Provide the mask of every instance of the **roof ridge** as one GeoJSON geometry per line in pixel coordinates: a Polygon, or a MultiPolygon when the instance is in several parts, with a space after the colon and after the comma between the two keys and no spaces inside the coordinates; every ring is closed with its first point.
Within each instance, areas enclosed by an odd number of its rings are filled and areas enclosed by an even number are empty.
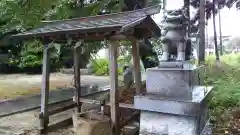
{"type": "Polygon", "coordinates": [[[118,15],[122,15],[127,14],[134,13],[138,12],[143,11],[154,9],[158,9],[154,12],[152,14],[151,12],[144,15],[142,16],[152,15],[157,13],[155,12],[160,12],[161,6],[162,5],[155,5],[157,6],[152,6],[145,8],[131,11],[123,12],[114,13],[110,14],[98,15],[93,16],[81,17],[68,19],[60,20],[56,20],[44,21],[40,21],[43,23],[55,23],[59,22],[72,21],[82,19],[87,19],[99,17],[104,17],[118,15]]]}

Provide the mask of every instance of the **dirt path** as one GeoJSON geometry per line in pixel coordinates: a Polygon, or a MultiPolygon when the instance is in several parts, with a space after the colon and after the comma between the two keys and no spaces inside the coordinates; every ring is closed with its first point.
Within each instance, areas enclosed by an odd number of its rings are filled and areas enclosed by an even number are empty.
{"type": "MultiPolygon", "coordinates": [[[[40,111],[39,109],[36,110],[17,114],[2,118],[0,118],[0,134],[8,134],[10,135],[15,134],[34,135],[40,135],[39,130],[38,131],[40,122],[38,118],[38,115],[40,111]]],[[[68,110],[63,112],[50,116],[50,122],[52,122],[56,120],[64,118],[68,118],[71,116],[72,112],[72,110],[68,110]]],[[[53,131],[47,134],[48,135],[74,135],[72,131],[72,127],[70,126],[62,129],[56,130],[58,131],[53,131]]]]}
{"type": "MultiPolygon", "coordinates": [[[[0,75],[0,100],[4,100],[16,98],[20,97],[24,95],[32,95],[39,94],[41,89],[41,75],[32,75],[18,74],[14,74],[12,75],[0,75]]],[[[50,77],[50,90],[55,90],[61,88],[72,88],[73,86],[73,75],[67,74],[56,73],[52,73],[50,77]]],[[[90,84],[98,83],[98,84],[102,82],[105,83],[109,81],[108,77],[104,77],[88,75],[82,75],[81,77],[81,81],[83,85],[90,84]]]]}

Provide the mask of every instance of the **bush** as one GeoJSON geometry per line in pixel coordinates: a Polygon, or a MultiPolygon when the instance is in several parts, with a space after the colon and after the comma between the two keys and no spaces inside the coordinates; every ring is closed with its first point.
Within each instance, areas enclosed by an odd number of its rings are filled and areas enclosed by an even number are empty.
{"type": "Polygon", "coordinates": [[[223,60],[219,63],[216,63],[212,56],[208,57],[206,61],[205,72],[205,84],[208,85],[212,85],[215,89],[212,91],[210,99],[208,103],[209,105],[210,114],[213,116],[214,120],[215,120],[221,116],[223,112],[224,112],[229,109],[240,106],[240,65],[235,61],[237,61],[239,57],[238,56],[228,55],[224,55],[226,56],[222,56],[220,60],[223,60]]]}
{"type": "Polygon", "coordinates": [[[208,102],[209,114],[214,125],[213,126],[213,134],[221,135],[226,134],[235,134],[238,132],[239,127],[235,125],[239,125],[239,112],[237,117],[231,114],[235,109],[240,107],[240,73],[239,54],[236,55],[232,54],[228,54],[230,55],[225,55],[220,57],[221,62],[217,62],[215,61],[215,57],[213,55],[209,56],[206,59],[205,70],[205,83],[206,85],[210,85],[214,87],[213,90],[208,98],[208,102]]]}
{"type": "MultiPolygon", "coordinates": [[[[106,59],[95,59],[91,61],[91,65],[92,71],[95,75],[100,76],[109,75],[109,61],[106,59]]],[[[122,74],[123,72],[123,66],[126,65],[126,61],[121,58],[119,58],[118,61],[118,74],[122,74]]]]}
{"type": "MultiPolygon", "coordinates": [[[[40,41],[34,40],[36,41],[25,42],[23,46],[22,47],[20,55],[19,65],[18,66],[24,71],[30,73],[28,72],[37,73],[41,73],[42,66],[43,50],[44,46],[40,41]]],[[[62,66],[59,60],[60,56],[60,52],[59,54],[56,49],[55,50],[54,47],[51,49],[50,50],[50,62],[51,66],[50,67],[51,71],[55,71],[61,67],[63,67],[62,66]]]]}
{"type": "Polygon", "coordinates": [[[95,59],[97,60],[93,60],[92,63],[92,70],[94,74],[100,76],[104,75],[108,75],[109,73],[109,64],[108,60],[104,59],[95,59]]]}

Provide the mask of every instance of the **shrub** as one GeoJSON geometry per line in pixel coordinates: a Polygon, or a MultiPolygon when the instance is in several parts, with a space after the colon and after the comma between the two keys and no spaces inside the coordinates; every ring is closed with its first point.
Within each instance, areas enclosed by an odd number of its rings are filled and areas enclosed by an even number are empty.
{"type": "MultiPolygon", "coordinates": [[[[95,75],[100,76],[109,75],[109,61],[106,59],[94,59],[91,61],[91,65],[92,71],[95,75]]],[[[118,74],[122,74],[123,72],[123,66],[126,65],[127,65],[127,64],[126,60],[124,60],[121,58],[119,58],[118,61],[118,74]]]]}
{"type": "Polygon", "coordinates": [[[209,105],[210,114],[213,116],[214,120],[218,119],[224,111],[235,107],[239,107],[240,105],[240,65],[238,64],[234,64],[237,60],[239,57],[227,55],[223,56],[222,56],[220,60],[223,60],[219,63],[216,63],[212,56],[208,57],[206,61],[205,70],[205,84],[208,85],[212,85],[214,88],[209,99],[208,105],[209,105]]]}
{"type": "Polygon", "coordinates": [[[96,59],[91,62],[92,66],[91,64],[92,70],[92,72],[96,75],[100,76],[104,75],[108,75],[109,71],[108,67],[109,65],[109,64],[108,60],[104,59],[96,59]]]}
{"type": "MultiPolygon", "coordinates": [[[[40,41],[34,40],[36,41],[25,42],[22,47],[20,54],[19,67],[23,70],[27,72],[30,72],[37,73],[41,72],[42,65],[43,51],[44,46],[40,41]]],[[[54,71],[62,66],[59,60],[60,56],[60,53],[57,52],[57,50],[53,48],[49,50],[51,51],[50,56],[51,71],[54,71]]]]}

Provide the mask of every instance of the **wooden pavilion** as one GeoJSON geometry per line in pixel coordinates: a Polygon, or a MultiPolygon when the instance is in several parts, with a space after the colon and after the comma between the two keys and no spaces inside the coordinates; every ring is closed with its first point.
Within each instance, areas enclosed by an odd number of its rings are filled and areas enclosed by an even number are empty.
{"type": "MultiPolygon", "coordinates": [[[[13,36],[13,39],[27,40],[36,39],[41,40],[44,44],[43,64],[42,75],[41,103],[40,123],[42,129],[47,129],[49,122],[49,117],[50,113],[48,108],[49,92],[49,83],[50,65],[49,50],[50,48],[48,44],[52,42],[59,43],[66,43],[70,38],[73,42],[82,41],[105,41],[109,42],[109,55],[110,63],[109,67],[110,75],[110,100],[111,114],[112,134],[119,135],[120,130],[119,119],[118,85],[117,62],[117,41],[122,40],[130,40],[132,43],[132,47],[134,70],[134,77],[136,85],[137,94],[139,94],[141,90],[141,81],[140,64],[138,47],[138,40],[145,38],[150,38],[154,36],[160,36],[160,30],[156,23],[152,20],[151,15],[156,14],[160,12],[160,5],[133,11],[104,15],[64,20],[44,22],[41,26],[32,30],[21,33],[13,36]]],[[[80,100],[81,94],[80,70],[79,63],[81,59],[80,57],[81,45],[75,45],[74,48],[74,70],[76,93],[75,97],[76,107],[79,112],[80,110],[82,101],[80,100]]],[[[126,104],[121,106],[127,106],[126,104]]]]}

